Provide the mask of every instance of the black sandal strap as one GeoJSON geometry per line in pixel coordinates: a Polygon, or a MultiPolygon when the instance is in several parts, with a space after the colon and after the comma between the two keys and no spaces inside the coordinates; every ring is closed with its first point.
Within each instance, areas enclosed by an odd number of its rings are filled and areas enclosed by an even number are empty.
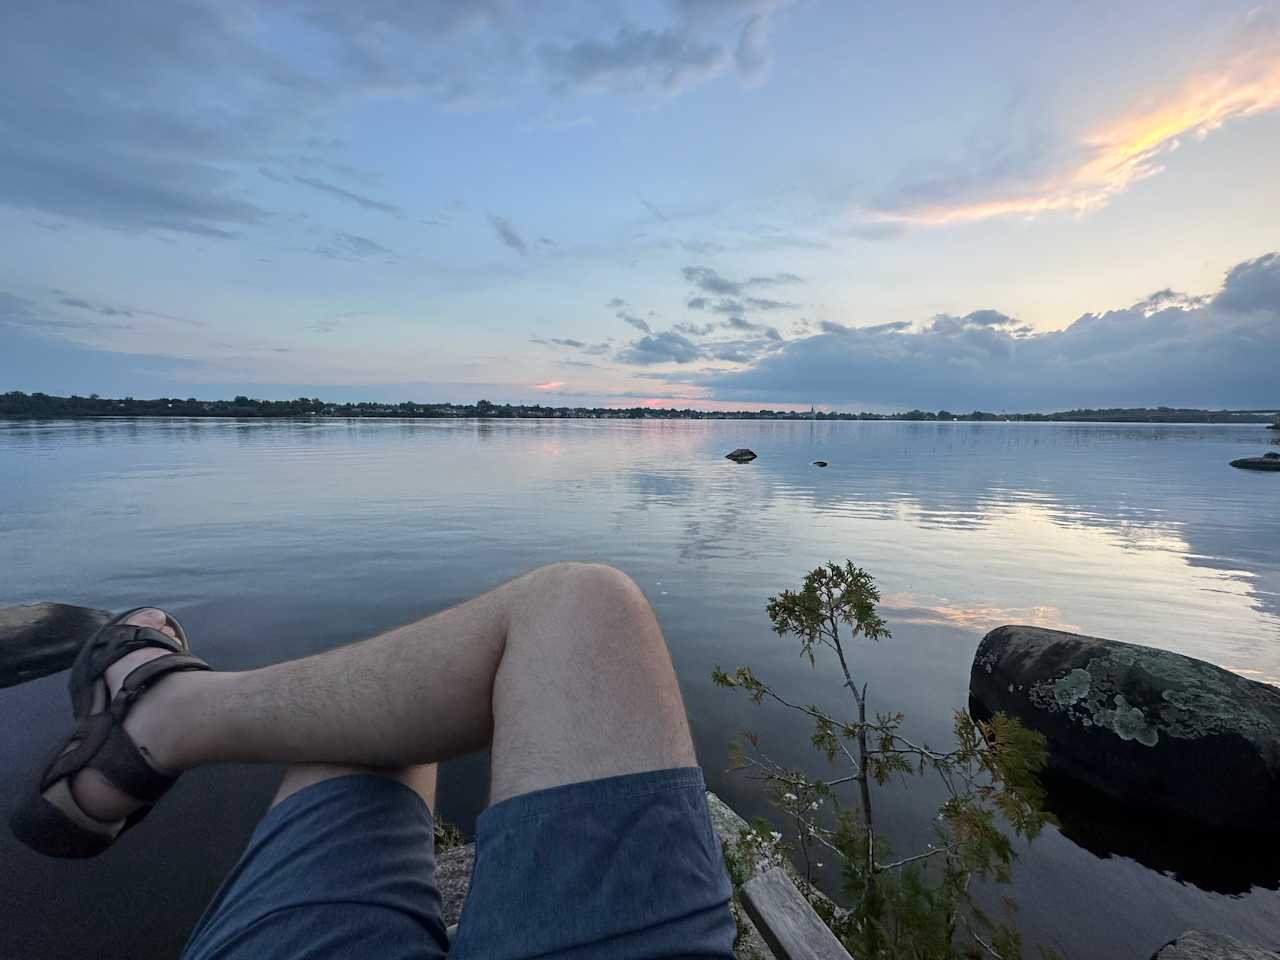
{"type": "Polygon", "coordinates": [[[100,749],[88,764],[88,768],[96,770],[115,787],[131,797],[149,804],[158,800],[177,779],[177,775],[170,775],[157,772],[128,734],[120,726],[114,726],[100,749]]]}
{"type": "Polygon", "coordinates": [[[109,709],[83,718],[69,739],[76,746],[54,759],[42,778],[42,792],[59,779],[71,776],[85,768],[95,769],[120,790],[139,800],[154,803],[177,778],[156,772],[123,727],[123,721],[138,698],[162,677],[173,672],[211,669],[205,661],[189,654],[171,654],[158,657],[137,667],[126,676],[117,694],[112,698],[109,709]]]}
{"type": "Polygon", "coordinates": [[[117,693],[111,699],[110,710],[117,723],[121,723],[136,700],[162,677],[170,673],[195,670],[206,671],[211,669],[204,660],[188,653],[178,653],[158,657],[142,664],[126,675],[117,693]]]}
{"type": "Polygon", "coordinates": [[[75,743],[74,747],[54,757],[42,776],[39,789],[42,793],[59,780],[73,775],[88,766],[95,755],[108,738],[114,725],[112,716],[104,711],[81,719],[66,743],[75,743]]]}
{"type": "Polygon", "coordinates": [[[99,677],[114,663],[130,652],[150,647],[160,647],[178,655],[186,650],[179,641],[154,628],[132,624],[116,623],[105,626],[92,640],[93,647],[89,655],[88,671],[90,676],[99,677]]]}

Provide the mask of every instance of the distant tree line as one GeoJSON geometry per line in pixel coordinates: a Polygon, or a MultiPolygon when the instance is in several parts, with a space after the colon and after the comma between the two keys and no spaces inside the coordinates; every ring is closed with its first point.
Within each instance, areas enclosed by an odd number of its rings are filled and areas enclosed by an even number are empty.
{"type": "Polygon", "coordinates": [[[762,409],[754,411],[714,411],[690,409],[556,407],[533,404],[497,404],[484,399],[472,404],[438,403],[330,403],[315,397],[276,401],[237,396],[230,400],[199,400],[195,398],[104,398],[97,395],[67,397],[15,391],[0,395],[0,418],[174,417],[296,418],[300,417],[463,418],[524,419],[547,418],[595,419],[811,420],[982,421],[1061,421],[1159,423],[1163,422],[1264,423],[1271,419],[1271,413],[1255,411],[1215,411],[1169,407],[1082,409],[1051,413],[1015,413],[928,411],[918,410],[889,414],[824,411],[820,412],[762,409]]]}

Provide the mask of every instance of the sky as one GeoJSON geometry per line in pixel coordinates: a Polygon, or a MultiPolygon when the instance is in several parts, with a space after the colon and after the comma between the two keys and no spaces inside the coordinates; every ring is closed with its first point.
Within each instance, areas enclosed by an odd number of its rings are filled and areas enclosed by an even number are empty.
{"type": "Polygon", "coordinates": [[[554,405],[1034,410],[1108,406],[1276,407],[1280,393],[1280,2],[882,3],[810,0],[664,0],[644,3],[475,0],[67,2],[12,0],[0,15],[0,389],[105,395],[541,402],[554,405]]]}

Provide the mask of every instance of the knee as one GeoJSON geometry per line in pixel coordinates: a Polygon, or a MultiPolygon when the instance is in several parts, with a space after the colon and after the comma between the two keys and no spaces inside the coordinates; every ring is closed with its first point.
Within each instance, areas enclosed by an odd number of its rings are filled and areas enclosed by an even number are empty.
{"type": "Polygon", "coordinates": [[[576,587],[594,588],[609,591],[630,591],[639,589],[631,578],[618,568],[605,563],[577,561],[561,561],[541,567],[538,572],[576,587]]]}
{"type": "Polygon", "coordinates": [[[602,563],[560,562],[535,570],[535,594],[551,615],[564,621],[566,626],[573,625],[581,626],[606,622],[615,628],[633,624],[647,633],[656,626],[651,607],[637,584],[627,574],[616,568],[602,563]]]}
{"type": "Polygon", "coordinates": [[[638,601],[647,605],[642,592],[636,583],[624,572],[608,564],[587,562],[565,561],[548,565],[535,572],[551,584],[554,593],[566,599],[617,605],[624,605],[638,601]]]}

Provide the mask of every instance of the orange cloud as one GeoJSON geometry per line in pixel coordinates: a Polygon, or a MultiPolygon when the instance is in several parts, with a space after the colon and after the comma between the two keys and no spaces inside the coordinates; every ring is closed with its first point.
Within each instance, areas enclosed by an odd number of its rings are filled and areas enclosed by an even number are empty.
{"type": "Polygon", "coordinates": [[[549,381],[539,384],[535,384],[534,388],[538,390],[542,390],[546,391],[557,390],[564,386],[564,382],[560,381],[549,381]]]}
{"type": "Polygon", "coordinates": [[[1198,75],[1175,96],[1159,106],[1109,124],[1085,135],[1079,143],[1084,157],[1078,164],[1027,188],[982,200],[946,202],[871,214],[877,221],[927,225],[940,225],[978,221],[1003,216],[1031,216],[1052,212],[1086,213],[1100,208],[1136,182],[1163,171],[1162,157],[1176,149],[1184,136],[1203,138],[1228,122],[1280,108],[1280,48],[1273,25],[1256,16],[1250,27],[1259,32],[1271,32],[1270,43],[1234,57],[1220,69],[1198,75]]]}

